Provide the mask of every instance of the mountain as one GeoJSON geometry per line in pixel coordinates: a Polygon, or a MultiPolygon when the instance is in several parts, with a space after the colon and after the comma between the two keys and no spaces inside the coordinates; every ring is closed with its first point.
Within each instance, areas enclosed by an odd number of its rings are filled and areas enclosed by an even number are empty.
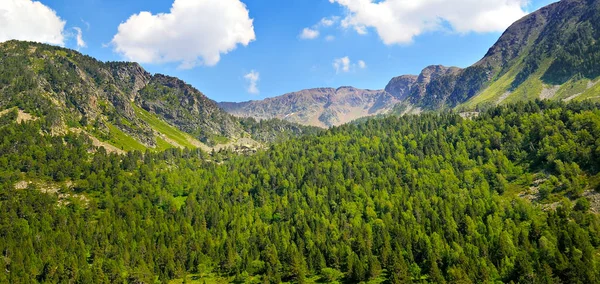
{"type": "Polygon", "coordinates": [[[464,109],[470,109],[510,102],[538,99],[570,100],[575,99],[598,99],[600,70],[600,0],[564,0],[545,7],[528,15],[511,25],[480,61],[465,69],[438,67],[427,67],[423,73],[438,74],[420,83],[405,76],[392,79],[386,88],[390,92],[403,96],[407,102],[425,109],[453,108],[458,106],[464,109]]]}
{"type": "Polygon", "coordinates": [[[454,78],[463,71],[459,68],[437,65],[427,67],[418,75],[404,75],[393,78],[384,90],[366,90],[349,87],[308,89],[258,101],[251,101],[238,103],[222,102],[218,105],[229,113],[239,117],[252,117],[258,119],[264,119],[277,118],[300,124],[322,127],[329,127],[344,124],[358,119],[391,113],[398,114],[419,113],[422,108],[414,106],[426,106],[420,103],[426,99],[433,87],[444,88],[443,82],[452,84],[455,82],[444,82],[443,78],[454,78]]]}
{"type": "Polygon", "coordinates": [[[224,110],[236,116],[243,117],[252,117],[258,119],[267,119],[276,118],[302,124],[323,127],[329,127],[346,123],[359,118],[388,112],[400,100],[384,90],[364,90],[351,87],[341,87],[336,89],[332,88],[322,88],[305,90],[259,101],[253,101],[238,103],[223,102],[219,104],[224,110]]]}
{"type": "Polygon", "coordinates": [[[454,83],[451,81],[444,82],[443,78],[455,78],[463,70],[456,67],[447,67],[439,65],[425,67],[418,76],[410,75],[405,75],[393,78],[386,87],[385,90],[394,96],[404,101],[406,101],[412,104],[419,105],[421,101],[426,98],[437,83],[437,88],[442,88],[446,85],[454,83]]]}
{"type": "Polygon", "coordinates": [[[158,74],[152,75],[136,63],[118,62],[104,63],[75,51],[48,45],[28,42],[10,41],[0,44],[0,111],[17,107],[20,112],[36,117],[43,117],[49,130],[54,133],[69,131],[84,131],[99,141],[125,150],[150,148],[161,149],[172,147],[201,147],[208,150],[210,146],[240,144],[256,145],[286,136],[293,136],[315,130],[281,121],[262,123],[246,119],[240,119],[228,114],[218,107],[217,103],[211,100],[195,88],[176,78],[158,74]]]}
{"type": "Polygon", "coordinates": [[[495,67],[497,71],[486,87],[478,95],[467,102],[467,107],[483,103],[492,103],[511,102],[538,98],[543,99],[572,100],[596,99],[600,88],[597,80],[600,75],[600,18],[600,0],[564,0],[543,8],[522,19],[511,26],[478,64],[482,66],[494,66],[494,61],[504,62],[501,67],[495,67]]]}
{"type": "Polygon", "coordinates": [[[481,109],[504,103],[539,99],[570,100],[600,100],[600,13],[600,0],[562,0],[529,14],[509,27],[480,61],[465,69],[436,65],[427,67],[418,75],[404,75],[392,78],[383,91],[371,91],[348,88],[335,89],[326,88],[305,90],[265,100],[239,103],[219,103],[221,107],[233,115],[261,119],[275,117],[303,124],[324,127],[342,124],[358,118],[387,113],[392,114],[418,113],[422,110],[434,110],[456,108],[463,110],[481,109]],[[349,92],[352,96],[346,99],[349,92]]]}

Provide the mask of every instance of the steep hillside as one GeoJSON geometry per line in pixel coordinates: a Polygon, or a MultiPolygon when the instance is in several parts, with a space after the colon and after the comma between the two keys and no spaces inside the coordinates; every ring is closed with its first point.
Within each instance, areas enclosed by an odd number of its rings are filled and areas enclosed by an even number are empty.
{"type": "Polygon", "coordinates": [[[364,90],[351,87],[341,87],[337,89],[327,88],[309,89],[259,101],[252,101],[240,103],[231,103],[225,102],[218,104],[226,111],[236,116],[243,117],[252,117],[258,119],[278,118],[297,123],[321,127],[328,127],[343,124],[362,117],[376,115],[388,111],[401,100],[382,90],[364,90]]]}
{"type": "Polygon", "coordinates": [[[393,78],[384,89],[395,97],[408,103],[418,105],[427,106],[427,101],[431,99],[431,93],[435,91],[440,91],[446,88],[454,87],[457,76],[461,73],[462,69],[455,67],[447,67],[439,65],[425,67],[418,76],[410,75],[405,75],[393,78]]]}
{"type": "Polygon", "coordinates": [[[449,108],[459,106],[466,109],[489,106],[509,102],[538,99],[559,99],[563,100],[582,99],[598,99],[600,67],[600,0],[564,0],[545,7],[527,16],[511,25],[480,61],[465,69],[425,68],[424,73],[438,74],[422,82],[410,80],[415,76],[403,76],[392,79],[385,89],[415,105],[427,109],[449,108]]]}
{"type": "Polygon", "coordinates": [[[496,72],[486,88],[481,90],[480,94],[463,105],[471,108],[479,105],[488,105],[521,100],[544,99],[570,100],[575,99],[595,99],[592,94],[598,92],[594,89],[600,74],[600,46],[597,41],[600,37],[600,1],[564,0],[541,9],[518,21],[510,27],[490,50],[484,59],[475,65],[482,66],[494,66],[495,62],[502,62],[500,66],[495,68],[496,72]]]}
{"type": "MultiPolygon", "coordinates": [[[[37,43],[11,41],[0,44],[0,111],[15,107],[35,117],[43,117],[49,132],[83,131],[101,141],[125,150],[153,148],[158,149],[173,147],[204,147],[225,144],[259,144],[264,137],[281,137],[281,135],[262,135],[260,141],[254,141],[252,131],[259,132],[256,125],[246,121],[242,124],[240,120],[221,110],[216,103],[197,90],[178,79],[158,74],[153,76],[136,63],[116,62],[105,63],[71,50],[37,43]]],[[[285,134],[292,136],[315,130],[288,124],[281,124],[285,134]]]]}
{"type": "Polygon", "coordinates": [[[503,283],[600,283],[600,154],[596,141],[600,141],[600,105],[587,102],[543,102],[537,101],[495,107],[470,120],[453,113],[429,113],[418,116],[390,117],[335,127],[320,134],[281,142],[246,158],[224,151],[210,155],[203,151],[171,149],[160,153],[129,152],[125,157],[92,150],[87,137],[71,133],[57,137],[40,134],[40,120],[21,124],[5,123],[4,117],[17,118],[17,109],[0,116],[0,283],[503,283]]]}

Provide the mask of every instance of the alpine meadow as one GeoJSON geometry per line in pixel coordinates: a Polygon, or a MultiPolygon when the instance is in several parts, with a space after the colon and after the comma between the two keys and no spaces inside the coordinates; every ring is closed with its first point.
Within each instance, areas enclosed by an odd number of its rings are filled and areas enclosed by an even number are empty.
{"type": "Polygon", "coordinates": [[[112,1],[0,0],[0,283],[534,283],[600,283],[600,0],[525,1],[519,0],[419,0],[288,0],[284,1],[228,0],[125,1],[116,5],[112,1]],[[427,45],[447,49],[448,55],[435,55],[448,63],[455,56],[467,62],[458,67],[428,64],[430,58],[418,51],[427,45]],[[491,39],[496,42],[487,50],[452,53],[491,39]],[[329,54],[351,54],[332,61],[329,54]],[[398,75],[415,70],[423,70],[417,75],[398,75]],[[404,68],[393,60],[401,55],[404,68]],[[299,84],[307,89],[292,92],[299,84]]]}

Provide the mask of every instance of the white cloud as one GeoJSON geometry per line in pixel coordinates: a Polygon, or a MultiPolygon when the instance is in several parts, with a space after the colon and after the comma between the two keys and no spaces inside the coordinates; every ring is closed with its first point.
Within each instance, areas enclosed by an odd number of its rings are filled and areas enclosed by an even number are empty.
{"type": "Polygon", "coordinates": [[[86,30],[90,31],[89,30],[91,26],[90,23],[82,19],[81,18],[81,22],[86,26],[86,30]]]}
{"type": "MultiPolygon", "coordinates": [[[[311,27],[304,28],[300,34],[299,37],[302,39],[308,39],[310,40],[318,38],[320,34],[320,30],[323,28],[331,27],[332,26],[339,21],[339,17],[335,16],[334,16],[327,18],[323,18],[316,24],[311,27]]],[[[331,41],[332,40],[331,36],[327,36],[326,40],[331,41]]]]}
{"type": "Polygon", "coordinates": [[[25,0],[0,0],[0,42],[14,39],[40,42],[59,45],[64,45],[65,36],[64,31],[65,22],[50,8],[37,1],[25,0]]]}
{"type": "MultiPolygon", "coordinates": [[[[353,27],[358,34],[362,35],[366,35],[368,33],[367,31],[367,27],[363,25],[354,25],[353,27]]],[[[348,25],[348,24],[344,22],[343,24],[346,28],[348,25]]]]}
{"type": "Polygon", "coordinates": [[[257,85],[259,80],[260,80],[260,73],[255,71],[256,70],[251,70],[250,73],[246,74],[244,77],[248,83],[247,91],[251,94],[259,94],[259,90],[257,85]]]}
{"type": "Polygon", "coordinates": [[[87,45],[85,41],[84,42],[81,28],[77,27],[73,27],[73,29],[77,32],[76,37],[77,47],[79,48],[83,48],[87,47],[87,45]]]}
{"type": "Polygon", "coordinates": [[[350,64],[351,62],[348,56],[345,57],[334,59],[333,66],[336,71],[336,74],[338,74],[342,72],[346,73],[350,71],[350,64]]]}
{"type": "Polygon", "coordinates": [[[308,39],[308,40],[317,38],[319,35],[320,34],[318,30],[316,30],[309,28],[304,28],[300,35],[298,36],[302,39],[308,39]]]}
{"type": "Polygon", "coordinates": [[[365,62],[366,61],[360,60],[358,62],[358,67],[361,69],[365,69],[367,66],[365,62]]]}
{"type": "Polygon", "coordinates": [[[126,22],[119,24],[118,31],[112,41],[115,51],[121,54],[129,60],[145,63],[159,63],[178,62],[180,68],[192,68],[198,65],[215,66],[220,60],[221,55],[233,50],[240,44],[246,46],[256,39],[252,20],[245,4],[238,0],[175,0],[169,12],[154,15],[149,12],[142,12],[132,15],[126,22]]]}
{"type": "Polygon", "coordinates": [[[358,60],[356,63],[352,62],[348,56],[344,56],[346,57],[338,58],[334,59],[332,65],[336,72],[336,74],[345,73],[347,73],[351,71],[356,71],[358,67],[358,69],[363,69],[367,68],[367,66],[366,62],[362,60],[358,60]]]}
{"type": "Polygon", "coordinates": [[[325,37],[325,40],[330,42],[335,40],[335,36],[331,35],[329,35],[325,37]]]}
{"type": "Polygon", "coordinates": [[[339,21],[339,17],[337,16],[331,16],[333,17],[326,18],[322,18],[319,23],[318,25],[325,27],[329,27],[333,25],[338,21],[339,21]]]}
{"type": "Polygon", "coordinates": [[[429,31],[443,30],[446,23],[455,32],[461,33],[476,32],[480,33],[502,31],[515,21],[526,15],[525,8],[529,0],[422,0],[418,1],[408,0],[328,0],[332,3],[337,3],[348,10],[349,15],[341,21],[342,27],[355,29],[359,34],[366,34],[369,27],[375,29],[385,44],[397,44],[410,43],[414,37],[429,31]]]}

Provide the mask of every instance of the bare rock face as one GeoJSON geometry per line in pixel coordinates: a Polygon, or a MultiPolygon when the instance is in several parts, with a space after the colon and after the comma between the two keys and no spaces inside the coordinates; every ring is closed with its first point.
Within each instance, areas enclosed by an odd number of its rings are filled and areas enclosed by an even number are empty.
{"type": "Polygon", "coordinates": [[[114,62],[112,63],[108,63],[112,70],[112,74],[116,81],[121,82],[126,93],[130,101],[134,101],[136,96],[138,92],[142,89],[151,81],[152,75],[141,67],[138,63],[120,62],[114,62]]]}
{"type": "Polygon", "coordinates": [[[253,101],[238,103],[223,102],[219,104],[226,111],[236,116],[243,117],[250,117],[258,119],[266,119],[277,118],[300,124],[321,127],[329,127],[343,124],[359,118],[388,112],[399,100],[384,90],[365,90],[352,87],[341,87],[337,89],[329,88],[318,88],[299,91],[260,101],[253,101]]]}
{"type": "Polygon", "coordinates": [[[455,67],[447,67],[440,65],[433,65],[425,68],[422,71],[418,76],[412,75],[405,75],[393,78],[386,87],[386,91],[401,100],[405,100],[405,99],[418,104],[420,99],[426,96],[432,82],[436,82],[444,77],[456,76],[462,69],[455,67]]]}
{"type": "Polygon", "coordinates": [[[385,89],[385,91],[389,93],[398,99],[401,100],[405,99],[410,93],[411,88],[416,82],[419,76],[413,75],[403,75],[394,78],[389,82],[385,89]]]}
{"type": "Polygon", "coordinates": [[[455,67],[447,67],[440,65],[433,65],[427,67],[423,69],[417,80],[417,84],[424,85],[429,84],[433,80],[437,79],[441,77],[458,73],[462,69],[455,67]]]}
{"type": "Polygon", "coordinates": [[[221,110],[215,102],[209,99],[199,91],[177,78],[158,74],[153,76],[149,83],[137,93],[140,95],[136,98],[136,103],[145,109],[162,117],[171,124],[188,133],[193,134],[202,141],[212,145],[211,136],[219,136],[229,138],[238,138],[242,136],[243,131],[237,120],[233,117],[221,110]]]}

